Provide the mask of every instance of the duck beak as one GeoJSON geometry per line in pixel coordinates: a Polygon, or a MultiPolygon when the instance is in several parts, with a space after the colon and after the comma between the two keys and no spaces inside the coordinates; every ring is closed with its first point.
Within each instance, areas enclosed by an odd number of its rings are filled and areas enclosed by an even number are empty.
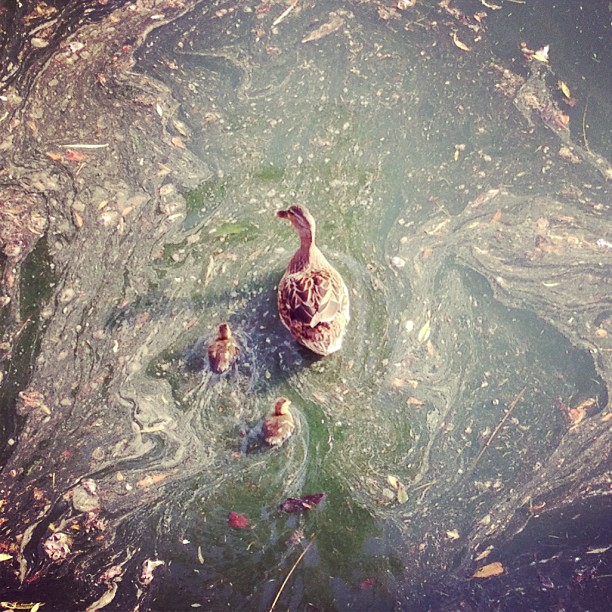
{"type": "Polygon", "coordinates": [[[287,210],[280,210],[276,212],[278,218],[289,219],[289,211],[287,210]]]}

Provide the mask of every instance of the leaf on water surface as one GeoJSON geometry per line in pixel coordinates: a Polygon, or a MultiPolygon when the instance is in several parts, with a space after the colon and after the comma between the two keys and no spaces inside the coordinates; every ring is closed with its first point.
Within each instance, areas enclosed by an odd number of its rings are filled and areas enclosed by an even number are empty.
{"type": "Polygon", "coordinates": [[[608,546],[596,548],[591,548],[586,551],[586,554],[601,554],[605,552],[606,552],[612,548],[612,545],[608,545],[608,546]]]}
{"type": "Polygon", "coordinates": [[[485,578],[497,576],[506,572],[501,562],[493,562],[489,564],[482,567],[475,572],[472,576],[472,578],[485,578]]]}
{"type": "Polygon", "coordinates": [[[502,6],[491,3],[486,0],[480,0],[483,5],[488,8],[492,10],[499,10],[503,7],[502,6]]]}
{"type": "Polygon", "coordinates": [[[6,561],[13,558],[13,556],[9,554],[5,553],[0,553],[0,562],[6,561]]]}
{"type": "Polygon", "coordinates": [[[330,20],[312,32],[302,39],[302,43],[312,42],[320,39],[339,30],[344,24],[344,19],[335,12],[330,12],[330,20]]]}
{"type": "Polygon", "coordinates": [[[460,40],[459,39],[456,33],[457,32],[452,32],[451,35],[453,42],[456,46],[462,50],[466,51],[470,51],[472,49],[469,47],[460,40]]]}
{"type": "Polygon", "coordinates": [[[368,590],[372,588],[375,584],[376,581],[375,578],[369,577],[363,580],[360,585],[360,589],[363,590],[368,590]]]}
{"type": "Polygon", "coordinates": [[[424,406],[424,402],[412,396],[409,396],[406,401],[407,405],[412,407],[416,407],[418,408],[424,406]]]}
{"type": "Polygon", "coordinates": [[[475,557],[474,561],[480,561],[484,559],[489,556],[493,549],[493,547],[489,546],[475,557]]]}
{"type": "Polygon", "coordinates": [[[251,525],[249,519],[245,516],[237,513],[233,511],[228,512],[227,521],[229,526],[238,529],[250,529],[251,525]]]}
{"type": "Polygon", "coordinates": [[[550,45],[546,45],[533,53],[532,58],[536,60],[544,63],[548,63],[549,59],[548,54],[550,49],[550,45]]]}
{"type": "Polygon", "coordinates": [[[567,99],[570,100],[571,98],[571,94],[570,90],[568,86],[564,81],[560,80],[559,79],[558,84],[559,88],[567,99]]]}
{"type": "Polygon", "coordinates": [[[398,503],[403,504],[404,504],[409,500],[408,495],[405,487],[403,484],[399,483],[397,490],[397,499],[398,503]]]}
{"type": "Polygon", "coordinates": [[[157,484],[167,478],[171,474],[167,473],[159,473],[157,474],[149,475],[145,477],[136,483],[138,487],[143,488],[147,488],[153,485],[157,484]]]}
{"type": "Polygon", "coordinates": [[[494,214],[491,220],[492,223],[496,223],[500,221],[502,214],[500,209],[498,209],[494,214]]]}
{"type": "Polygon", "coordinates": [[[317,506],[321,502],[325,495],[324,493],[318,493],[316,494],[308,495],[298,498],[287,498],[279,505],[279,509],[283,512],[289,513],[304,512],[317,506]]]}
{"type": "Polygon", "coordinates": [[[451,530],[447,530],[446,533],[446,537],[451,540],[456,540],[460,538],[460,536],[459,532],[455,529],[451,530]]]}
{"type": "Polygon", "coordinates": [[[172,145],[178,148],[182,149],[186,149],[186,146],[182,138],[178,137],[173,137],[171,140],[172,145]]]}
{"type": "Polygon", "coordinates": [[[85,161],[87,158],[87,156],[81,152],[69,149],[65,152],[64,156],[67,161],[78,163],[85,161]]]}
{"type": "Polygon", "coordinates": [[[388,475],[387,478],[388,483],[394,488],[397,489],[399,485],[399,482],[397,478],[391,475],[388,475]]]}
{"type": "Polygon", "coordinates": [[[418,334],[418,339],[419,343],[423,343],[424,342],[429,338],[430,332],[430,322],[428,319],[425,324],[422,327],[418,334]]]}

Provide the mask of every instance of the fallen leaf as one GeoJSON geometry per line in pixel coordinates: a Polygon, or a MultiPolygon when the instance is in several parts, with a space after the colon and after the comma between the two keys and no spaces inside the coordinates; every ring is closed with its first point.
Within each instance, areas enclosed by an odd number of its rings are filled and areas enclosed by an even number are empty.
{"type": "Polygon", "coordinates": [[[455,540],[460,538],[460,535],[458,531],[454,529],[455,530],[447,530],[446,533],[446,537],[451,540],[455,540]]]}
{"type": "Polygon", "coordinates": [[[387,478],[388,483],[394,488],[397,489],[399,485],[399,482],[397,478],[391,475],[388,475],[387,478]]]}
{"type": "Polygon", "coordinates": [[[501,210],[498,209],[493,216],[491,220],[492,223],[496,223],[500,221],[502,215],[501,210]]]}
{"type": "Polygon", "coordinates": [[[418,339],[419,343],[423,343],[424,342],[429,338],[430,332],[430,322],[428,319],[425,324],[422,327],[418,334],[418,339]]]}
{"type": "Polygon", "coordinates": [[[409,500],[408,495],[405,486],[399,482],[397,490],[397,499],[398,503],[403,504],[404,504],[409,500]]]}
{"type": "Polygon", "coordinates": [[[612,548],[612,545],[608,545],[608,546],[596,548],[591,548],[586,551],[586,554],[600,554],[606,552],[612,548]]]}
{"type": "Polygon", "coordinates": [[[48,157],[54,161],[60,161],[64,159],[64,158],[63,154],[60,154],[52,152],[48,152],[46,153],[47,157],[48,157]]]}
{"type": "Polygon", "coordinates": [[[182,149],[186,149],[186,146],[182,138],[178,137],[173,137],[171,140],[172,145],[178,148],[182,149]]]}
{"type": "Polygon", "coordinates": [[[499,10],[503,7],[501,6],[487,2],[487,0],[480,0],[483,5],[488,8],[492,10],[499,10]]]}
{"type": "Polygon", "coordinates": [[[0,553],[0,562],[9,560],[13,558],[13,556],[9,554],[5,553],[0,553]]]}
{"type": "Polygon", "coordinates": [[[459,39],[456,33],[457,32],[452,32],[451,35],[454,44],[459,48],[465,51],[469,51],[472,49],[469,47],[461,41],[459,39]]]}
{"type": "Polygon", "coordinates": [[[249,520],[247,517],[232,511],[228,513],[227,521],[230,526],[237,529],[248,529],[252,527],[249,520]]]}
{"type": "Polygon", "coordinates": [[[324,493],[318,493],[316,494],[308,495],[298,498],[287,498],[279,505],[279,509],[283,512],[289,513],[304,512],[317,506],[321,502],[324,497],[324,493]]]}
{"type": "Polygon", "coordinates": [[[493,562],[478,569],[472,576],[472,578],[485,578],[497,576],[502,574],[506,571],[503,566],[500,562],[493,562]]]}
{"type": "Polygon", "coordinates": [[[360,587],[361,590],[367,590],[372,588],[376,582],[374,578],[366,578],[361,582],[360,587]]]}
{"type": "Polygon", "coordinates": [[[559,79],[558,84],[559,88],[567,99],[571,99],[571,93],[569,88],[565,82],[559,79]]]}
{"type": "Polygon", "coordinates": [[[412,396],[409,396],[406,401],[407,405],[414,407],[422,407],[424,404],[424,402],[412,396]]]}
{"type": "Polygon", "coordinates": [[[315,41],[331,34],[340,29],[344,24],[344,19],[334,12],[330,13],[330,20],[303,38],[301,42],[304,43],[315,41]]]}
{"type": "Polygon", "coordinates": [[[474,560],[476,561],[480,561],[487,557],[492,552],[493,548],[491,547],[487,547],[487,548],[477,555],[474,560]]]}
{"type": "Polygon", "coordinates": [[[548,63],[549,59],[548,54],[550,49],[550,45],[546,45],[533,53],[532,58],[536,60],[544,63],[548,63]]]}
{"type": "Polygon", "coordinates": [[[68,161],[78,163],[82,162],[86,160],[86,156],[82,153],[71,149],[66,150],[64,157],[68,161]]]}
{"type": "Polygon", "coordinates": [[[167,478],[170,475],[167,473],[156,473],[158,474],[149,475],[138,481],[136,485],[141,488],[147,488],[153,485],[157,484],[167,478]]]}

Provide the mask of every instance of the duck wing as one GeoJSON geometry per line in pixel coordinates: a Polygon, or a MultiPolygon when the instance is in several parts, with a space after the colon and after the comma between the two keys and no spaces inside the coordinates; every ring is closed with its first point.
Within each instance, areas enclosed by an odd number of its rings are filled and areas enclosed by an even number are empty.
{"type": "Polygon", "coordinates": [[[331,323],[341,309],[340,287],[334,275],[325,270],[311,270],[288,275],[282,291],[282,298],[287,308],[287,314],[290,319],[311,327],[315,327],[320,323],[331,323]]]}

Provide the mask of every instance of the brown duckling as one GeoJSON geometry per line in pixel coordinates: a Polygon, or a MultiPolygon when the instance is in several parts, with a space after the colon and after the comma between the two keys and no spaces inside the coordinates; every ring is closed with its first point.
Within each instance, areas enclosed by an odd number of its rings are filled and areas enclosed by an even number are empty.
{"type": "Polygon", "coordinates": [[[297,231],[300,238],[300,245],[289,263],[285,273],[279,284],[277,299],[280,319],[297,341],[319,355],[328,355],[340,349],[350,317],[349,312],[349,293],[343,279],[315,244],[316,223],[313,217],[305,206],[297,204],[277,212],[277,216],[289,220],[297,231]]]}
{"type": "Polygon", "coordinates": [[[291,435],[295,428],[295,423],[289,407],[291,403],[289,399],[282,397],[277,399],[273,408],[265,417],[263,427],[264,439],[267,445],[275,447],[282,445],[291,435]]]}
{"type": "Polygon", "coordinates": [[[208,350],[209,361],[212,370],[217,373],[223,373],[229,369],[236,359],[240,351],[238,345],[234,339],[228,323],[220,323],[217,338],[209,345],[208,350]]]}

